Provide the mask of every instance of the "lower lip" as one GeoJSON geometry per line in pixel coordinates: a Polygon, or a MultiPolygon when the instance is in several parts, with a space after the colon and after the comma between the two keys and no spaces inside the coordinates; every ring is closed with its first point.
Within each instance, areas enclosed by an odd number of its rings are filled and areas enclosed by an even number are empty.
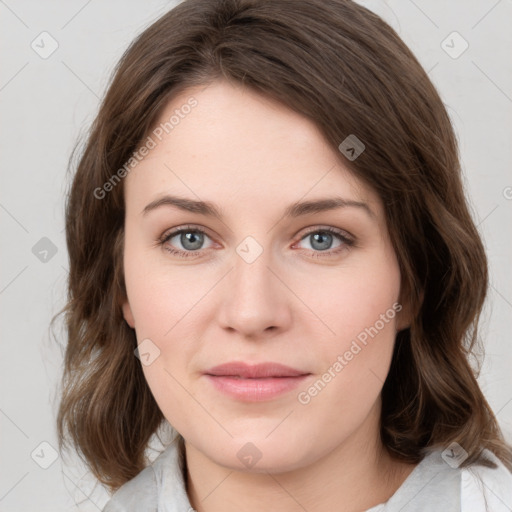
{"type": "Polygon", "coordinates": [[[269,400],[294,389],[302,383],[308,375],[304,375],[293,377],[249,378],[246,379],[229,376],[219,376],[205,375],[217,389],[230,396],[239,400],[255,402],[269,400]]]}

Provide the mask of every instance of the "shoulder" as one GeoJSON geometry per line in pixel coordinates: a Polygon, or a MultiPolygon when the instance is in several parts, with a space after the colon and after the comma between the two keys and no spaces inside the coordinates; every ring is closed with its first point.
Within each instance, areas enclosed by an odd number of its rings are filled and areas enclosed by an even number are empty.
{"type": "Polygon", "coordinates": [[[160,453],[154,461],[137,475],[118,489],[107,503],[102,512],[156,512],[160,509],[167,509],[170,504],[179,505],[188,504],[188,499],[182,474],[181,457],[178,447],[173,441],[164,451],[160,453]],[[164,504],[159,507],[160,502],[164,504]]]}
{"type": "Polygon", "coordinates": [[[424,452],[424,457],[398,489],[386,503],[382,503],[372,508],[366,512],[430,512],[434,510],[466,512],[512,512],[512,474],[495,455],[488,450],[484,450],[482,457],[497,464],[495,469],[475,463],[466,467],[451,463],[444,450],[436,449],[430,449],[424,452]]]}
{"type": "Polygon", "coordinates": [[[493,468],[475,464],[461,470],[461,512],[510,512],[512,509],[512,474],[496,456],[488,450],[484,450],[485,457],[495,463],[497,467],[493,468]]]}
{"type": "Polygon", "coordinates": [[[103,512],[133,512],[143,510],[146,512],[156,512],[158,507],[158,501],[157,480],[153,466],[148,466],[137,475],[118,489],[104,507],[103,512]]]}

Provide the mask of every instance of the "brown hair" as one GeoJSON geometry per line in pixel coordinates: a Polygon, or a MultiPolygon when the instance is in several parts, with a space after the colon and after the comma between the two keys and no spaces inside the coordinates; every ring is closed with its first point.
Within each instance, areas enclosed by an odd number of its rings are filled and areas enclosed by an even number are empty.
{"type": "Polygon", "coordinates": [[[145,380],[139,360],[133,355],[137,339],[122,317],[121,304],[125,297],[122,266],[124,209],[122,181],[100,200],[95,193],[129,160],[172,97],[186,88],[222,79],[243,84],[278,101],[314,121],[334,149],[352,133],[367,146],[357,159],[343,163],[377,192],[384,202],[387,224],[401,270],[403,301],[411,306],[412,324],[397,335],[390,371],[382,391],[381,438],[393,457],[416,463],[430,450],[458,442],[469,455],[462,466],[476,463],[493,466],[481,458],[483,448],[489,448],[512,470],[512,451],[503,438],[495,416],[480,389],[469,359],[479,345],[478,322],[488,287],[487,258],[464,196],[456,137],[440,96],[415,57],[391,27],[370,11],[349,0],[186,0],[157,20],[135,40],[119,62],[80,159],[67,201],[66,229],[70,266],[66,323],[68,337],[60,406],[57,420],[60,450],[70,440],[98,479],[114,490],[139,473],[146,465],[145,448],[164,419],[145,380]]]}

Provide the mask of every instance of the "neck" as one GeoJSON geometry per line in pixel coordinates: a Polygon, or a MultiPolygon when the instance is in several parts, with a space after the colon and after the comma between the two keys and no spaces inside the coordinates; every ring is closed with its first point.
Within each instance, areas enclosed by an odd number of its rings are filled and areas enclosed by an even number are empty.
{"type": "Polygon", "coordinates": [[[191,504],[197,512],[248,512],[264,510],[278,510],[282,512],[305,510],[342,510],[346,512],[360,512],[388,500],[416,466],[391,459],[380,440],[379,430],[380,408],[376,407],[357,431],[329,452],[320,456],[314,463],[291,471],[278,473],[268,472],[261,473],[240,471],[217,464],[189,443],[185,442],[187,482],[187,491],[191,504]]]}

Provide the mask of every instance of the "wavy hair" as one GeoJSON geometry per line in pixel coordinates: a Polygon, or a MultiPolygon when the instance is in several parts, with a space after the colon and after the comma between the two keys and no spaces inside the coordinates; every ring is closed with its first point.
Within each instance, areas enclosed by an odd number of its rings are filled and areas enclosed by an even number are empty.
{"type": "Polygon", "coordinates": [[[397,334],[390,371],[382,389],[381,438],[392,457],[417,463],[428,451],[457,442],[469,453],[462,466],[477,463],[493,466],[481,456],[484,448],[493,451],[512,471],[512,449],[505,441],[492,410],[477,383],[478,370],[469,361],[481,343],[477,328],[488,286],[488,266],[483,244],[473,221],[464,192],[456,136],[441,98],[423,68],[394,30],[377,15],[350,0],[185,0],[153,23],[135,39],[119,61],[79,159],[66,202],[66,236],[69,255],[68,301],[64,310],[67,340],[57,423],[60,449],[71,444],[101,482],[114,490],[138,474],[148,463],[146,452],[150,439],[165,420],[151,393],[135,354],[136,336],[123,319],[121,305],[126,296],[123,275],[124,196],[122,178],[112,184],[113,176],[129,161],[172,97],[188,88],[222,79],[242,84],[281,103],[312,120],[335,151],[345,138],[354,133],[367,147],[353,162],[339,153],[344,165],[379,194],[385,206],[386,221],[400,267],[404,299],[412,313],[411,325],[397,334]],[[113,185],[98,197],[108,181],[113,185]]]}

